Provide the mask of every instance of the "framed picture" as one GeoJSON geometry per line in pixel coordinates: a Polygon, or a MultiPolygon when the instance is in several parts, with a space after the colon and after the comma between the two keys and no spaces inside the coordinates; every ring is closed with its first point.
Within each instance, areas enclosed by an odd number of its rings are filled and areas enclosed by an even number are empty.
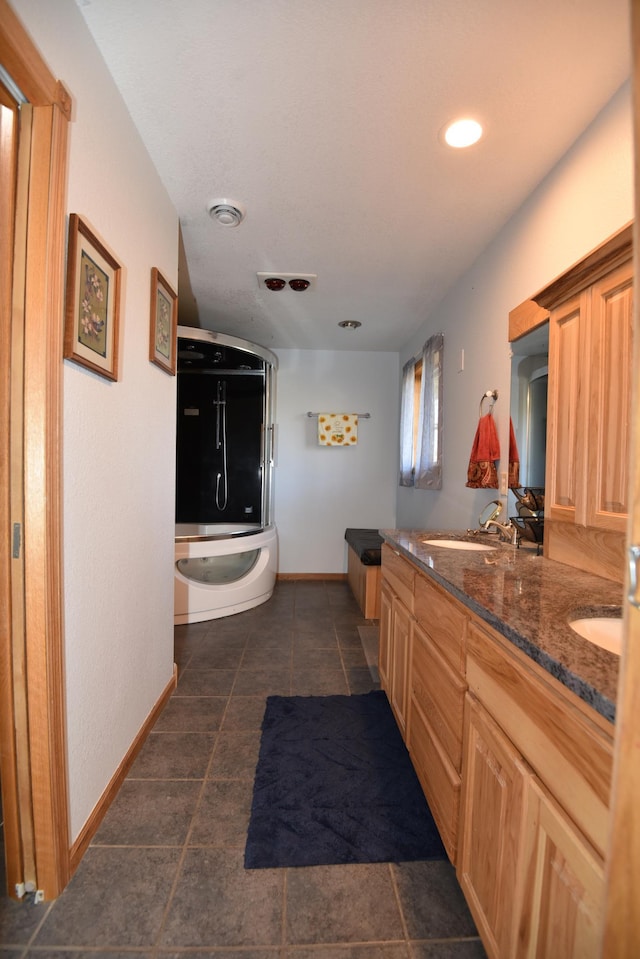
{"type": "Polygon", "coordinates": [[[70,359],[111,380],[118,381],[120,276],[121,266],[101,240],[78,214],[71,214],[69,224],[64,351],[64,359],[70,359]]]}
{"type": "Polygon", "coordinates": [[[177,296],[165,279],[155,267],[151,269],[151,284],[150,341],[149,360],[174,376],[176,372],[177,316],[177,296]]]}

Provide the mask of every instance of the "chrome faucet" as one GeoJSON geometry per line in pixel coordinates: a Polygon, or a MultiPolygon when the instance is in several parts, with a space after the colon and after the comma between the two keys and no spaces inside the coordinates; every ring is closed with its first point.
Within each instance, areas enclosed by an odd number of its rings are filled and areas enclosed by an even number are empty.
{"type": "Polygon", "coordinates": [[[498,533],[500,539],[513,545],[518,545],[518,528],[511,523],[505,524],[500,523],[493,519],[491,519],[485,524],[484,529],[489,530],[491,527],[495,527],[498,533]]]}

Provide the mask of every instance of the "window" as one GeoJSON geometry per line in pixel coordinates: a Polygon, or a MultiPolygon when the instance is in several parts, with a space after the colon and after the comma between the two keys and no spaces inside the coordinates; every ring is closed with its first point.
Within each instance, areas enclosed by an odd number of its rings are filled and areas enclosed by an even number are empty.
{"type": "Polygon", "coordinates": [[[403,368],[401,406],[400,441],[400,485],[424,489],[442,489],[442,377],[443,333],[433,335],[425,344],[421,356],[410,359],[403,368]]]}

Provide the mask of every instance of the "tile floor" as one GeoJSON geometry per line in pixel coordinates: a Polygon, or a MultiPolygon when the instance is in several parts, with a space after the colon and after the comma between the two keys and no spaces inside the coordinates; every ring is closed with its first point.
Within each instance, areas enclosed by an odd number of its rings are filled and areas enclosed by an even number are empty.
{"type": "Polygon", "coordinates": [[[0,959],[135,959],[206,959],[481,959],[485,954],[450,865],[444,861],[245,871],[242,863],[265,698],[269,694],[313,695],[366,692],[377,685],[367,663],[357,626],[366,626],[345,582],[279,582],[270,603],[226,619],[176,628],[176,658],[181,671],[177,689],[148,738],[68,888],[56,902],[37,905],[0,898],[0,959]]]}

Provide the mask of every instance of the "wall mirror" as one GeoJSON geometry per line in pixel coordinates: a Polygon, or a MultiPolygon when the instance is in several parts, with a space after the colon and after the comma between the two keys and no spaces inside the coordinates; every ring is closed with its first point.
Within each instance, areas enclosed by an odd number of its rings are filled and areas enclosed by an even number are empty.
{"type": "MultiPolygon", "coordinates": [[[[545,322],[512,342],[510,411],[520,458],[520,487],[544,488],[545,484],[547,407],[549,323],[545,322]]],[[[508,504],[515,507],[515,499],[508,504]]],[[[515,510],[510,510],[511,516],[515,510]]]]}

